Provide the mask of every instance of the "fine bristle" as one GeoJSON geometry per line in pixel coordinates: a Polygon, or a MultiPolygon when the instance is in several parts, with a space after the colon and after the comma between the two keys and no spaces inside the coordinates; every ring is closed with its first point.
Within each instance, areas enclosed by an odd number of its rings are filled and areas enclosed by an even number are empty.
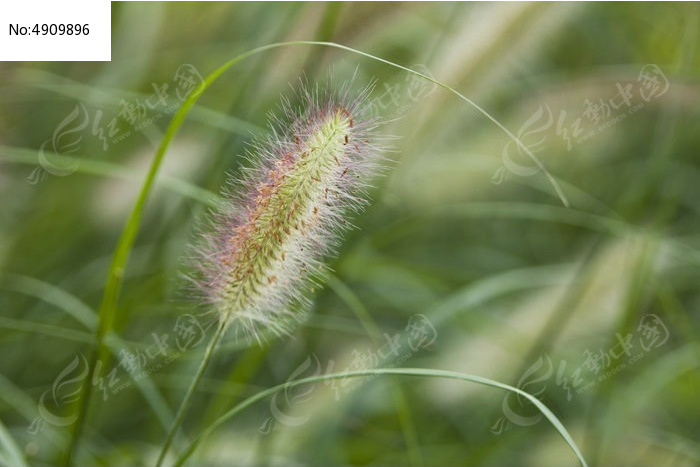
{"type": "Polygon", "coordinates": [[[329,87],[302,87],[297,95],[298,109],[283,98],[281,117],[271,117],[269,135],[252,143],[246,157],[249,162],[238,177],[230,176],[223,194],[224,204],[213,213],[193,256],[199,273],[195,280],[199,296],[220,319],[240,332],[260,338],[260,331],[267,329],[276,334],[288,333],[293,323],[302,319],[310,304],[310,290],[324,274],[326,259],[335,251],[341,233],[351,226],[347,217],[365,207],[367,184],[380,167],[384,141],[375,134],[377,122],[366,117],[365,104],[370,87],[354,94],[348,84],[334,93],[329,87]]]}

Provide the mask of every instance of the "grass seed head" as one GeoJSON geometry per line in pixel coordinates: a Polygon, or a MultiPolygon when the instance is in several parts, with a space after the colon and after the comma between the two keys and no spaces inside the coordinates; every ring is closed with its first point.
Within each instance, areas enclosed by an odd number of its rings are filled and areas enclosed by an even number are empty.
{"type": "Polygon", "coordinates": [[[207,303],[227,325],[235,324],[237,329],[257,336],[263,328],[279,334],[288,332],[291,324],[301,319],[309,306],[312,287],[324,272],[324,260],[335,250],[341,233],[350,226],[348,216],[365,206],[367,183],[380,166],[381,142],[375,133],[376,121],[366,118],[365,104],[369,88],[354,94],[347,85],[335,93],[329,88],[309,90],[304,88],[298,93],[301,103],[297,108],[283,99],[283,117],[272,118],[269,137],[255,142],[248,154],[249,163],[242,177],[230,177],[224,205],[213,214],[211,228],[197,254],[197,261],[201,271],[198,288],[207,303]]]}

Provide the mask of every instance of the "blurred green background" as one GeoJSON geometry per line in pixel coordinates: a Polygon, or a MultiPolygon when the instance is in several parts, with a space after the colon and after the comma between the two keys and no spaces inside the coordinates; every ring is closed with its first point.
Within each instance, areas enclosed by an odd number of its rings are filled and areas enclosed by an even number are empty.
{"type": "MultiPolygon", "coordinates": [[[[332,265],[334,276],[316,296],[312,315],[288,337],[272,339],[264,345],[228,339],[217,353],[185,421],[175,452],[236,401],[291,378],[356,368],[361,364],[448,369],[492,378],[535,394],[559,416],[591,465],[696,465],[700,463],[699,334],[700,192],[700,60],[698,50],[699,4],[417,3],[117,3],[112,3],[112,61],[108,63],[2,63],[0,76],[0,460],[14,466],[22,455],[30,465],[53,465],[67,445],[73,415],[111,255],[157,145],[173,113],[192,84],[241,51],[276,41],[317,40],[338,42],[429,74],[461,91],[521,138],[558,182],[571,207],[565,207],[543,172],[492,122],[450,93],[390,66],[345,51],[317,46],[284,47],[257,55],[230,69],[203,95],[174,140],[146,209],[122,286],[115,332],[123,339],[92,406],[77,465],[152,465],[205,346],[179,335],[178,317],[193,314],[203,327],[208,321],[183,290],[183,259],[198,221],[253,137],[265,131],[268,114],[303,76],[310,82],[356,78],[359,85],[375,81],[371,108],[387,122],[381,132],[396,137],[387,175],[375,181],[371,207],[357,219],[332,265]],[[150,374],[133,385],[126,359],[130,356],[150,374]],[[179,344],[192,347],[171,358],[161,353],[155,338],[165,335],[171,357],[179,344]],[[417,322],[429,333],[419,338],[417,322]]],[[[343,381],[297,388],[259,402],[225,424],[201,445],[190,465],[576,465],[576,459],[554,429],[527,403],[496,389],[456,381],[378,377],[359,385],[343,381]]]]}

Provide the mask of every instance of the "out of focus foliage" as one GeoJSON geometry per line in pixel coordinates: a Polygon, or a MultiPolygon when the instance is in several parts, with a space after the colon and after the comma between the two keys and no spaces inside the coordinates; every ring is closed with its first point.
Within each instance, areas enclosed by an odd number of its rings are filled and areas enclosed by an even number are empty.
{"type": "MultiPolygon", "coordinates": [[[[491,121],[444,90],[391,67],[348,52],[317,46],[292,46],[263,53],[234,66],[203,95],[175,139],[147,207],[123,284],[115,332],[126,342],[107,365],[116,381],[106,378],[97,392],[78,460],[79,465],[144,465],[153,463],[166,426],[194,372],[204,346],[184,339],[177,318],[202,311],[184,291],[182,260],[212,193],[217,193],[228,171],[236,171],[251,137],[264,131],[267,114],[298,80],[375,82],[373,108],[396,138],[387,175],[375,182],[372,207],[358,219],[333,264],[334,277],[317,295],[313,315],[288,338],[271,339],[265,346],[229,340],[218,352],[183,427],[188,438],[244,397],[293,377],[357,368],[360,364],[448,369],[494,378],[539,396],[562,420],[593,465],[697,465],[700,461],[699,293],[700,237],[700,73],[698,4],[463,4],[145,3],[113,3],[111,63],[7,63],[0,65],[0,408],[3,458],[11,459],[12,445],[34,465],[52,464],[66,447],[77,382],[92,340],[96,312],[113,249],[163,131],[189,85],[241,51],[271,42],[308,39],[338,42],[430,74],[471,98],[522,139],[559,184],[571,207],[565,207],[545,174],[491,121]],[[170,352],[191,345],[177,358],[164,357],[156,341],[164,335],[170,352]],[[430,324],[436,331],[423,341],[409,323],[430,324]],[[150,368],[147,378],[119,389],[139,367],[150,368]]],[[[552,427],[529,405],[496,389],[439,380],[376,378],[359,386],[343,380],[294,390],[256,404],[221,428],[199,448],[192,465],[574,465],[576,460],[552,427]]],[[[175,452],[185,447],[185,436],[174,444],[175,452]]]]}

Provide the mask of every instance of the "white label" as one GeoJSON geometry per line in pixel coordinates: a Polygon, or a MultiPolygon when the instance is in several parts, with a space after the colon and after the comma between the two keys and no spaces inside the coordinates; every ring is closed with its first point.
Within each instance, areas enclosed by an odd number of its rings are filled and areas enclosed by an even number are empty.
{"type": "Polygon", "coordinates": [[[111,2],[107,0],[21,0],[19,1],[0,1],[0,61],[111,61],[111,2]]]}

